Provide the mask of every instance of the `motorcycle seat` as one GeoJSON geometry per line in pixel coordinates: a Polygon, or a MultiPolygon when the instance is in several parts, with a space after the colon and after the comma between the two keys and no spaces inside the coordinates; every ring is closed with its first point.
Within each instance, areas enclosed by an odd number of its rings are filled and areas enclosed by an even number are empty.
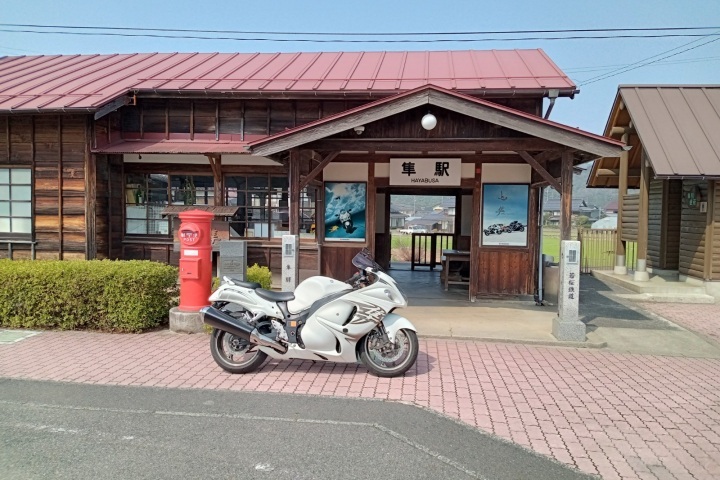
{"type": "Polygon", "coordinates": [[[244,281],[235,277],[228,277],[234,285],[246,288],[255,289],[261,288],[261,284],[256,282],[250,282],[244,281]]]}
{"type": "Polygon", "coordinates": [[[276,302],[286,302],[294,300],[295,298],[294,292],[280,292],[272,291],[260,288],[256,288],[255,292],[258,296],[266,300],[276,302]]]}

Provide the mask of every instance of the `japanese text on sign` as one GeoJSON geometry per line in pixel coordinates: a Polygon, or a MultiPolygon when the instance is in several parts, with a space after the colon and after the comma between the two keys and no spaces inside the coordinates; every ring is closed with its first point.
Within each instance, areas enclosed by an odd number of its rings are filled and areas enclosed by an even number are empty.
{"type": "Polygon", "coordinates": [[[442,159],[421,158],[419,159],[390,159],[390,185],[416,185],[420,184],[428,186],[458,186],[461,182],[461,172],[462,164],[460,158],[442,159]]]}

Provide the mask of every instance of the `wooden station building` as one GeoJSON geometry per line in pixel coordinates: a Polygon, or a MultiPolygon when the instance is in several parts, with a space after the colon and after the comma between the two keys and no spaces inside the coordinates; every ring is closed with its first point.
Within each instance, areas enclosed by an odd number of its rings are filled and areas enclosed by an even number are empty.
{"type": "Polygon", "coordinates": [[[550,186],[563,193],[562,232],[569,239],[573,166],[595,159],[620,157],[623,143],[544,119],[543,99],[572,98],[578,91],[565,74],[540,50],[500,51],[368,52],[253,54],[139,54],[0,57],[0,246],[0,254],[14,258],[111,259],[149,259],[176,264],[173,236],[177,212],[198,206],[215,212],[217,237],[247,239],[249,261],[279,268],[281,234],[298,234],[301,238],[301,270],[346,279],[351,271],[350,258],[362,247],[370,248],[382,265],[390,262],[390,194],[452,195],[457,200],[452,248],[470,251],[470,295],[493,294],[533,295],[538,286],[541,187],[550,186]]]}
{"type": "Polygon", "coordinates": [[[603,158],[595,163],[588,179],[588,187],[618,188],[617,265],[614,272],[623,276],[629,268],[635,281],[647,281],[651,274],[673,275],[689,283],[703,283],[709,293],[720,299],[720,85],[628,85],[619,87],[604,134],[621,140],[631,148],[616,158],[603,158]],[[625,255],[628,242],[637,242],[637,262],[633,265],[625,255]]]}

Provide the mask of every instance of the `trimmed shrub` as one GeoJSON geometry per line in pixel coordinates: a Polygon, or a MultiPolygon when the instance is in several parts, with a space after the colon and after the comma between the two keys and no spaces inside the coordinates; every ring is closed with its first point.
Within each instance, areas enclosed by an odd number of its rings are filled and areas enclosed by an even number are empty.
{"type": "Polygon", "coordinates": [[[18,328],[75,330],[82,329],[118,332],[137,332],[159,326],[165,322],[170,308],[176,304],[178,272],[175,267],[151,261],[112,261],[108,260],[76,261],[20,261],[0,260],[0,326],[18,328]]]}
{"type": "Polygon", "coordinates": [[[247,281],[260,283],[261,287],[264,289],[270,289],[272,284],[272,277],[269,268],[264,266],[260,267],[257,263],[252,266],[247,268],[247,281]]]}

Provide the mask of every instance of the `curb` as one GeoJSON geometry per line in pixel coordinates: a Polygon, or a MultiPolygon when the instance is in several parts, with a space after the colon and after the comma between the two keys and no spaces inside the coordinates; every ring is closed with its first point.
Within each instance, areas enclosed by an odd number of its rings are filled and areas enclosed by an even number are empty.
{"type": "Polygon", "coordinates": [[[473,337],[461,336],[439,335],[430,335],[417,333],[419,338],[468,341],[495,343],[522,344],[538,346],[551,346],[560,347],[583,348],[599,349],[607,347],[607,342],[592,342],[588,341],[584,342],[564,341],[540,340],[503,338],[491,337],[473,337]]]}

